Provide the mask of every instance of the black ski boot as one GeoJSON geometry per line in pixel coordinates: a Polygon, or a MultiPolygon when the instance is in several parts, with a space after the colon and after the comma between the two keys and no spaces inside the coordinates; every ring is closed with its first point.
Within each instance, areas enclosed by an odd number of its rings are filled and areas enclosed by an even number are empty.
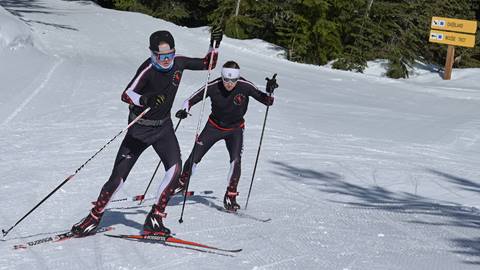
{"type": "Polygon", "coordinates": [[[98,226],[103,215],[103,213],[98,213],[93,209],[92,209],[87,217],[86,217],[74,225],[72,226],[71,231],[72,234],[77,237],[82,237],[90,235],[95,233],[98,226]]]}
{"type": "Polygon", "coordinates": [[[153,205],[153,206],[146,218],[143,229],[143,234],[146,235],[154,234],[163,235],[170,235],[171,231],[163,225],[162,221],[163,220],[161,219],[166,217],[166,213],[161,212],[156,205],[153,205]]]}
{"type": "Polygon", "coordinates": [[[236,201],[236,195],[237,197],[239,193],[237,192],[232,192],[227,190],[225,194],[223,202],[224,203],[224,207],[227,211],[236,212],[239,208],[240,210],[240,206],[236,201]]]}

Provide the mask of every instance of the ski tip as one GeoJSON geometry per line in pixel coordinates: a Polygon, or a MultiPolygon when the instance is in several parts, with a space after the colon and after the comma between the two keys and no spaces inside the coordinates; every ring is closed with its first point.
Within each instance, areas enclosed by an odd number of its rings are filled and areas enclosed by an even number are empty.
{"type": "Polygon", "coordinates": [[[15,250],[19,250],[22,249],[20,250],[27,249],[27,246],[25,245],[19,244],[21,245],[14,245],[13,249],[15,250]]]}
{"type": "Polygon", "coordinates": [[[122,235],[108,234],[103,234],[106,236],[116,238],[123,238],[123,236],[122,235]]]}

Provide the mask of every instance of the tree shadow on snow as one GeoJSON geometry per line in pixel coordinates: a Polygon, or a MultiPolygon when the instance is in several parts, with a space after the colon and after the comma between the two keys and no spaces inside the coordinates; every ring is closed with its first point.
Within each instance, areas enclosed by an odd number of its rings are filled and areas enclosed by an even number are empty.
{"type": "MultiPolygon", "coordinates": [[[[480,229],[480,211],[474,208],[466,207],[450,202],[436,202],[431,199],[406,192],[393,192],[385,188],[374,185],[362,186],[350,183],[344,180],[342,176],[333,172],[323,172],[296,167],[282,162],[274,161],[273,164],[277,167],[274,172],[278,175],[285,177],[285,179],[309,185],[323,192],[328,193],[344,195],[355,199],[354,201],[329,200],[333,202],[348,205],[357,208],[366,208],[415,215],[414,219],[406,221],[410,223],[427,225],[431,226],[456,227],[480,229]],[[445,221],[440,222],[422,221],[418,216],[422,215],[438,217],[445,221]]],[[[473,257],[474,261],[464,261],[464,263],[480,265],[480,238],[474,239],[467,238],[463,239],[449,239],[459,249],[453,252],[473,257]]],[[[480,186],[472,181],[432,170],[431,172],[448,179],[452,182],[462,186],[466,190],[475,191],[480,192],[480,186]]]]}
{"type": "Polygon", "coordinates": [[[468,179],[456,176],[443,172],[433,169],[427,169],[428,172],[446,179],[450,182],[454,184],[459,186],[462,190],[478,193],[480,194],[480,184],[468,179]]]}
{"type": "Polygon", "coordinates": [[[23,18],[22,13],[34,13],[51,14],[52,12],[47,10],[47,8],[43,5],[42,5],[40,1],[36,0],[0,0],[0,5],[14,15],[18,17],[23,18]]]}
{"type": "Polygon", "coordinates": [[[46,22],[35,20],[29,20],[24,17],[24,15],[30,13],[49,14],[53,14],[60,15],[61,13],[57,11],[51,9],[42,4],[42,2],[38,0],[0,0],[0,5],[12,14],[17,17],[28,25],[30,25],[33,23],[37,23],[46,25],[61,29],[76,31],[78,31],[78,29],[67,25],[63,25],[50,22],[46,22]]]}

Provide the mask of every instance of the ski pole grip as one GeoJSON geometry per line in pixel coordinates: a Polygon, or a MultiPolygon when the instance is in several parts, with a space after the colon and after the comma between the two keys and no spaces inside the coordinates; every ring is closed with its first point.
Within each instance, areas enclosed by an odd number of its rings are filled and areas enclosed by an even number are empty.
{"type": "Polygon", "coordinates": [[[278,88],[278,84],[276,83],[276,79],[277,73],[275,73],[272,77],[271,79],[267,77],[265,78],[267,81],[266,91],[270,94],[268,95],[271,96],[276,88],[278,88]]]}

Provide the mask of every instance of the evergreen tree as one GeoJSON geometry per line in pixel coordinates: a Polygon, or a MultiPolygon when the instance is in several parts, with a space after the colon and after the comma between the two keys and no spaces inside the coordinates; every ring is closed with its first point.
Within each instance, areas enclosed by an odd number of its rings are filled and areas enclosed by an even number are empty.
{"type": "MultiPolygon", "coordinates": [[[[448,17],[471,20],[480,17],[480,0],[299,0],[287,0],[283,1],[273,0],[241,0],[238,15],[235,14],[238,0],[188,0],[184,1],[174,0],[96,0],[104,6],[112,6],[118,9],[141,12],[186,26],[221,25],[227,36],[242,39],[259,38],[285,48],[286,56],[290,60],[314,64],[324,64],[332,60],[336,60],[332,67],[362,72],[366,66],[368,61],[381,58],[389,61],[387,76],[398,78],[408,77],[408,67],[419,61],[443,66],[445,59],[447,46],[428,42],[431,20],[432,16],[448,17]]],[[[480,67],[480,48],[470,49],[457,47],[455,66],[460,67],[480,67]]]]}

